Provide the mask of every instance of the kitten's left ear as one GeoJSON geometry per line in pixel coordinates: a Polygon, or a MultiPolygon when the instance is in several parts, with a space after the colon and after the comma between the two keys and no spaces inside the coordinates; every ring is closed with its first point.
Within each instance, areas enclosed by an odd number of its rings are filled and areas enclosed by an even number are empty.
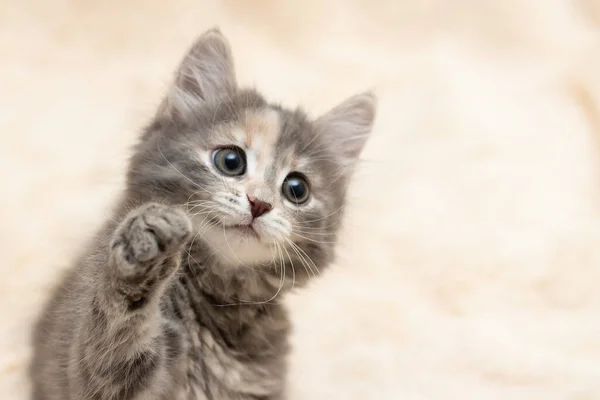
{"type": "Polygon", "coordinates": [[[344,165],[353,165],[358,158],[371,132],[376,113],[377,103],[376,96],[371,92],[366,92],[351,97],[346,100],[316,120],[315,124],[317,128],[318,134],[323,135],[332,147],[339,151],[344,165]]]}
{"type": "Polygon", "coordinates": [[[172,117],[181,116],[207,104],[211,105],[218,104],[223,98],[227,98],[237,87],[232,53],[228,42],[219,29],[214,28],[201,35],[191,47],[179,66],[175,75],[175,79],[169,91],[167,98],[161,107],[161,111],[170,113],[172,117]]]}

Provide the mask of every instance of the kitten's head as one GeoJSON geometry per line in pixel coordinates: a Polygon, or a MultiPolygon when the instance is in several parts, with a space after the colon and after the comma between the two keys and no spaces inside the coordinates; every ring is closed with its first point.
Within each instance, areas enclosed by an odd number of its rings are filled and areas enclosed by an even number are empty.
{"type": "Polygon", "coordinates": [[[331,260],[348,182],[354,165],[371,130],[375,112],[375,97],[368,93],[352,97],[315,120],[310,120],[302,111],[285,109],[268,103],[255,91],[237,88],[230,47],[219,31],[211,30],[199,38],[182,62],[167,96],[139,145],[129,173],[129,190],[145,200],[159,200],[187,206],[198,233],[194,240],[207,246],[212,254],[224,264],[257,266],[282,262],[292,262],[314,268],[323,266],[331,260]]]}

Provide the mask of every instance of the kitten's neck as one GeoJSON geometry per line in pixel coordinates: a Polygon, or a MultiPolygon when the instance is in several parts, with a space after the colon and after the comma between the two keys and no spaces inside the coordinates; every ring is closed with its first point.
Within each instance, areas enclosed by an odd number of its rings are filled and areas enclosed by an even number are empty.
{"type": "Polygon", "coordinates": [[[193,317],[201,330],[208,330],[217,341],[242,357],[253,359],[259,358],[279,359],[287,350],[287,338],[290,328],[287,312],[282,302],[285,289],[280,289],[277,295],[273,295],[278,290],[265,275],[251,270],[225,274],[215,273],[216,265],[208,265],[194,262],[188,263],[184,256],[181,267],[181,274],[175,286],[176,296],[186,299],[184,306],[191,312],[181,317],[188,320],[193,317]]]}
{"type": "Polygon", "coordinates": [[[206,244],[200,241],[182,255],[182,269],[187,276],[195,282],[196,289],[212,299],[219,306],[250,305],[264,305],[280,303],[284,294],[291,289],[293,281],[291,276],[286,277],[287,264],[272,263],[268,265],[235,265],[212,255],[206,244]]]}

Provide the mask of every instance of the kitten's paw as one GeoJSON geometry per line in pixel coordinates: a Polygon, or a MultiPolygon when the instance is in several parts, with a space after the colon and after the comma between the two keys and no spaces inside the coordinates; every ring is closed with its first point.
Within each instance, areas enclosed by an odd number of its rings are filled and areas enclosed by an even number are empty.
{"type": "Polygon", "coordinates": [[[111,243],[112,254],[117,258],[117,263],[123,273],[133,273],[139,270],[139,267],[153,265],[171,256],[178,255],[182,248],[190,239],[192,231],[192,225],[190,219],[185,212],[177,208],[154,203],[149,203],[131,212],[123,221],[117,229],[111,243]]]}

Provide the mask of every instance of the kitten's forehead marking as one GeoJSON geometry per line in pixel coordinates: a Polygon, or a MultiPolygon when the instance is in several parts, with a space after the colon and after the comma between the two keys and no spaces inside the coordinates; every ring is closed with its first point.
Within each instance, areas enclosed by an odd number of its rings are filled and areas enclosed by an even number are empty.
{"type": "Polygon", "coordinates": [[[280,134],[281,124],[279,113],[273,109],[270,108],[258,111],[247,111],[241,127],[244,133],[244,138],[243,142],[255,155],[255,171],[250,171],[257,175],[264,176],[266,170],[273,160],[275,147],[280,134]]]}

